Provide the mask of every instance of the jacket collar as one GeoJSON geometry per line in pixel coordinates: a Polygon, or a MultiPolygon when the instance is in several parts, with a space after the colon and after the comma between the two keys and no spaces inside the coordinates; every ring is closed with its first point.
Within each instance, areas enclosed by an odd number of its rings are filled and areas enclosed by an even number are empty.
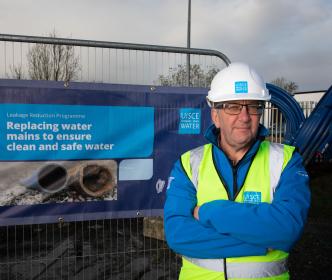
{"type": "MultiPolygon", "coordinates": [[[[268,135],[268,131],[264,126],[260,124],[259,127],[257,137],[255,143],[251,146],[250,150],[245,154],[248,156],[249,156],[256,153],[257,150],[261,141],[268,135]]],[[[206,131],[204,135],[208,142],[213,144],[214,146],[218,147],[218,141],[219,129],[214,126],[216,125],[212,124],[206,131]]],[[[220,148],[218,149],[222,151],[220,148]]]]}

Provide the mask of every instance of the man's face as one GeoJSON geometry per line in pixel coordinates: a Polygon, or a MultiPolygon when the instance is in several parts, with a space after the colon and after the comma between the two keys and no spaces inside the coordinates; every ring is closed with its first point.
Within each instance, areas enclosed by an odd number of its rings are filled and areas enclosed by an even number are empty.
{"type": "Polygon", "coordinates": [[[258,101],[250,100],[241,100],[237,101],[224,102],[223,108],[219,109],[211,109],[211,116],[214,123],[217,128],[220,128],[220,140],[222,145],[230,146],[237,150],[245,148],[249,148],[251,144],[256,137],[258,130],[261,114],[252,114],[256,109],[255,105],[262,104],[258,101]],[[231,104],[252,105],[254,106],[252,108],[248,108],[244,106],[240,108],[231,104]]]}

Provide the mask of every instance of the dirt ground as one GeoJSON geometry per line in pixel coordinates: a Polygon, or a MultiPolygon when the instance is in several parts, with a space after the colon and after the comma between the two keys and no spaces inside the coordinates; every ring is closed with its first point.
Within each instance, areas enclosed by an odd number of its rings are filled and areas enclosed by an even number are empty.
{"type": "MultiPolygon", "coordinates": [[[[145,221],[141,218],[132,219],[104,220],[66,223],[0,227],[0,279],[45,279],[49,280],[62,279],[115,279],[119,280],[136,279],[159,280],[166,279],[171,280],[176,279],[181,265],[180,257],[169,250],[164,241],[142,235],[145,221]]],[[[311,175],[312,205],[309,214],[309,218],[302,237],[291,252],[289,266],[292,280],[319,280],[331,279],[332,269],[332,241],[331,237],[332,227],[331,219],[332,213],[332,164],[323,166],[317,165],[313,168],[308,168],[311,175]]]]}
{"type": "Polygon", "coordinates": [[[332,207],[332,163],[324,165],[320,164],[313,166],[307,168],[309,172],[311,179],[310,185],[312,194],[312,202],[307,224],[302,237],[293,249],[290,255],[290,271],[292,280],[303,279],[323,279],[331,279],[332,269],[331,261],[332,259],[332,207]]]}

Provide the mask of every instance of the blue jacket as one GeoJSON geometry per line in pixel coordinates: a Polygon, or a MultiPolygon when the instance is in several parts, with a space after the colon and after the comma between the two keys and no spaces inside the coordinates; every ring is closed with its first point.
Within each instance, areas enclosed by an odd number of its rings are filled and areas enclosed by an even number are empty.
{"type": "Polygon", "coordinates": [[[271,204],[265,203],[256,204],[240,203],[232,201],[238,186],[242,186],[248,170],[261,141],[267,134],[267,129],[260,125],[259,132],[259,137],[250,149],[234,168],[230,161],[223,151],[217,145],[217,130],[213,124],[207,131],[205,136],[209,142],[213,144],[213,151],[216,162],[216,167],[224,179],[228,189],[230,200],[217,200],[206,203],[201,206],[199,212],[199,222],[193,216],[193,211],[197,203],[195,188],[183,169],[179,160],[175,164],[171,173],[164,210],[164,222],[166,239],[169,245],[175,252],[189,257],[204,258],[220,258],[264,255],[269,248],[281,250],[288,252],[299,238],[305,224],[310,203],[309,179],[307,173],[302,164],[301,156],[296,151],[283,171],[271,204]]]}

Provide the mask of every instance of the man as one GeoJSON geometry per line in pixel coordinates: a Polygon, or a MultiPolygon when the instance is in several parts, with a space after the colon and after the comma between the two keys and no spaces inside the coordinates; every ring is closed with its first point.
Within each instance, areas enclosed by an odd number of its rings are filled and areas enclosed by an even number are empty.
{"type": "Polygon", "coordinates": [[[203,280],[216,279],[289,279],[287,264],[288,253],[301,234],[305,223],[310,202],[310,194],[308,186],[308,176],[302,164],[302,159],[293,147],[274,143],[264,140],[268,130],[259,124],[265,101],[270,100],[270,95],[263,80],[254,69],[243,63],[234,63],[222,70],[213,79],[207,100],[211,108],[211,116],[213,124],[207,131],[205,136],[209,143],[185,153],[175,164],[171,174],[172,179],[168,189],[164,212],[165,233],[168,244],[176,252],[183,256],[183,264],[179,279],[203,280]]]}

